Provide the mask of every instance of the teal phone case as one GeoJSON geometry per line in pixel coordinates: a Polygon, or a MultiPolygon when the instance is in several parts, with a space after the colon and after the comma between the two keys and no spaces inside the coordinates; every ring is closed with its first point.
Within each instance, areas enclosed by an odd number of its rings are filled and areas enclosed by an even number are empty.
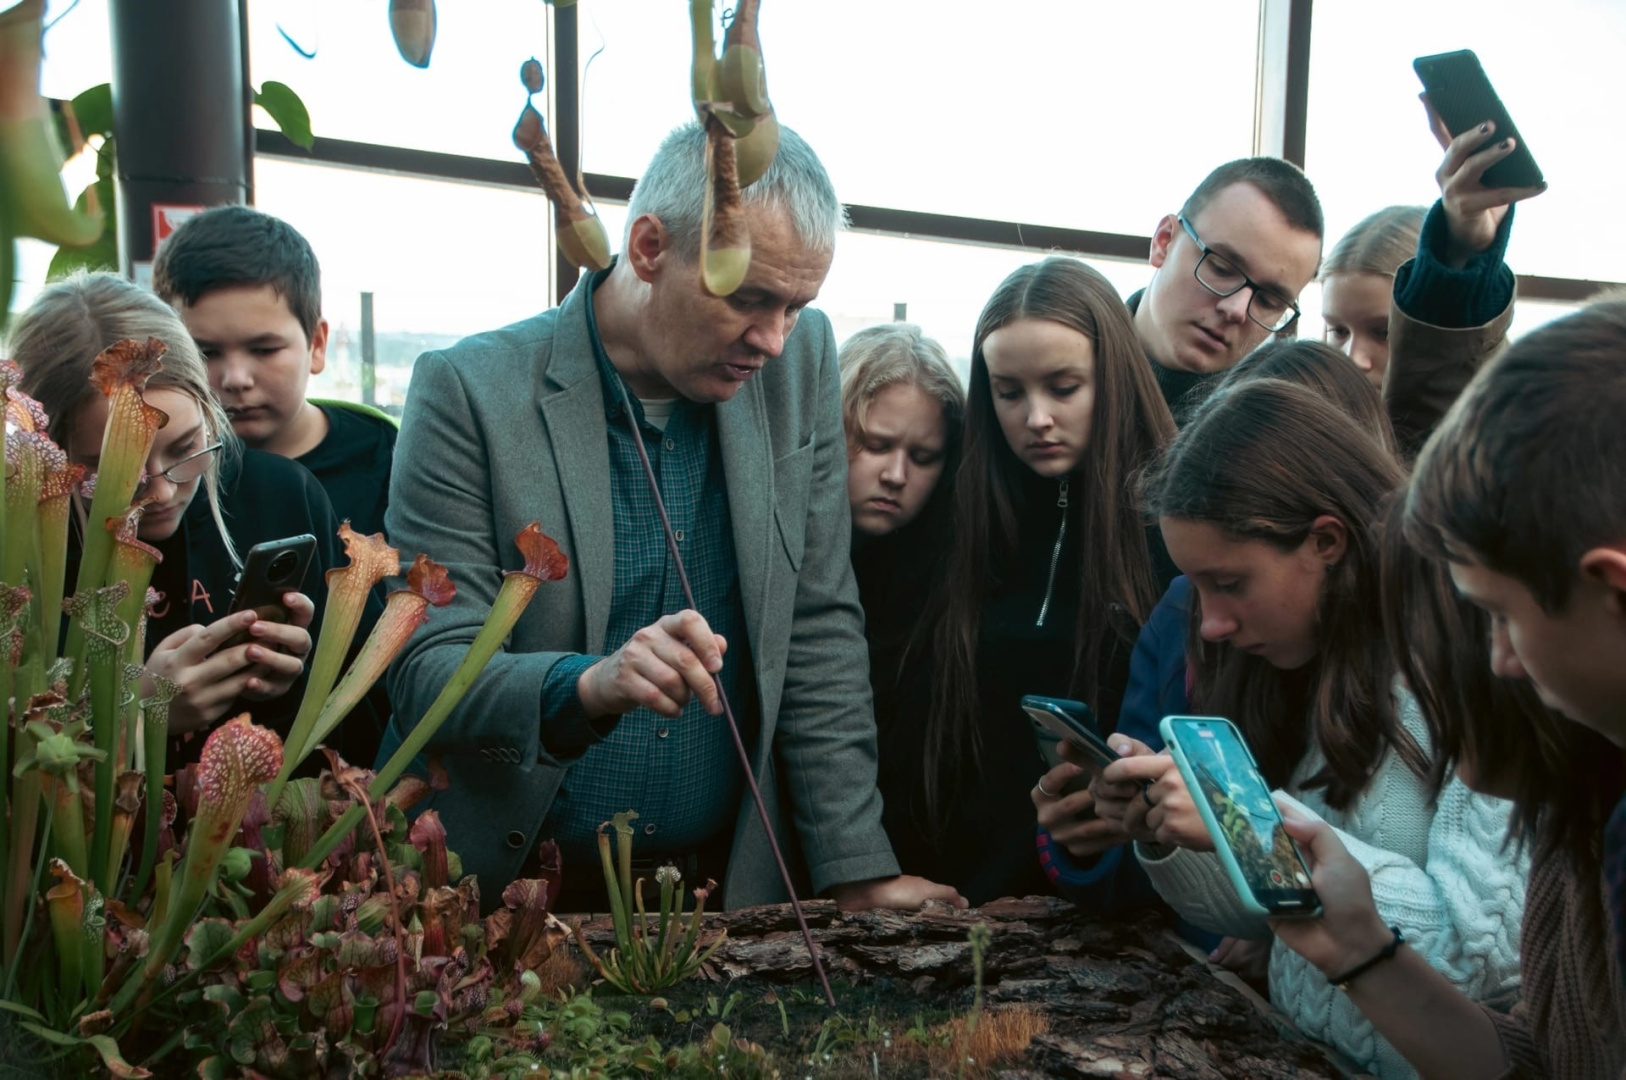
{"type": "Polygon", "coordinates": [[[1319,901],[1300,911],[1272,911],[1259,902],[1207,798],[1201,794],[1202,788],[1196,771],[1180,743],[1175,721],[1195,721],[1228,727],[1248,758],[1249,763],[1257,772],[1257,764],[1236,726],[1226,718],[1207,716],[1166,716],[1160,723],[1160,733],[1184,779],[1192,800],[1214,841],[1215,850],[1237,895],[1246,909],[1262,918],[1282,918],[1313,917],[1321,913],[1319,901]]]}

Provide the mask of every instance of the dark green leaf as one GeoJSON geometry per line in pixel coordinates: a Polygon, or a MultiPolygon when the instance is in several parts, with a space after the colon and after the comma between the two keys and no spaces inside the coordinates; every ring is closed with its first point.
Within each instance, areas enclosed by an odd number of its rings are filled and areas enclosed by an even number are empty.
{"type": "Polygon", "coordinates": [[[287,957],[278,973],[278,984],[282,994],[288,1001],[297,1002],[303,999],[307,990],[323,978],[323,972],[320,965],[320,957],[314,949],[307,948],[287,957]]]}
{"type": "Polygon", "coordinates": [[[256,1042],[252,1035],[245,1033],[238,1033],[231,1038],[229,1044],[229,1051],[232,1057],[238,1064],[245,1065],[252,1064],[256,1057],[256,1042]]]}
{"type": "Polygon", "coordinates": [[[227,1018],[241,1013],[246,1006],[246,999],[234,986],[227,984],[215,984],[204,988],[203,999],[220,1005],[227,1018]]]}
{"type": "Polygon", "coordinates": [[[41,1023],[45,1022],[45,1017],[36,1011],[19,1003],[4,999],[0,999],[0,1009],[8,1010],[41,1023]]]}
{"type": "Polygon", "coordinates": [[[334,961],[342,968],[377,967],[393,963],[393,939],[374,938],[358,931],[347,931],[339,936],[338,951],[334,961]]]}
{"type": "Polygon", "coordinates": [[[313,902],[309,918],[309,929],[313,934],[332,930],[336,926],[339,909],[339,898],[331,894],[325,894],[320,896],[313,902]]]}
{"type": "Polygon", "coordinates": [[[422,870],[423,864],[422,853],[408,843],[390,843],[386,842],[386,854],[392,866],[398,873],[405,870],[422,870]]]}
{"type": "Polygon", "coordinates": [[[113,132],[113,110],[110,84],[104,83],[87,89],[72,99],[73,114],[85,138],[95,133],[111,139],[113,132]]]}
{"type": "Polygon", "coordinates": [[[414,999],[414,1009],[420,1016],[429,1017],[433,1016],[439,1000],[438,994],[431,990],[424,990],[417,993],[414,999]]]}
{"type": "Polygon", "coordinates": [[[63,1046],[81,1046],[88,1045],[97,1051],[110,1075],[121,1080],[150,1077],[151,1073],[146,1070],[129,1064],[123,1060],[115,1040],[109,1036],[101,1035],[82,1037],[62,1033],[48,1027],[28,1021],[22,1021],[18,1026],[48,1041],[63,1046]]]}
{"type": "Polygon", "coordinates": [[[207,918],[199,921],[186,933],[185,942],[188,952],[186,960],[188,969],[194,969],[209,961],[215,954],[229,943],[233,935],[232,925],[224,919],[207,918]]]}
{"type": "Polygon", "coordinates": [[[299,96],[284,83],[267,80],[254,95],[254,104],[259,105],[268,113],[284,135],[297,145],[307,150],[311,149],[314,141],[309,113],[299,96]]]}

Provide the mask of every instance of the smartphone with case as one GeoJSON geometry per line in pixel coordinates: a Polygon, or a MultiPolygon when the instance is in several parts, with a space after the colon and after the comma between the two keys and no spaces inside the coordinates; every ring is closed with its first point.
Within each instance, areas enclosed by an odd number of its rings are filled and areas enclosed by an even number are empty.
{"type": "MultiPolygon", "coordinates": [[[[256,545],[247,552],[229,610],[232,614],[252,608],[260,618],[280,622],[288,621],[288,612],[281,599],[289,591],[301,592],[316,547],[316,538],[308,533],[256,545]]],[[[220,647],[224,649],[248,640],[245,632],[235,635],[220,647]]]]}
{"type": "Polygon", "coordinates": [[[1529,148],[1488,79],[1475,53],[1470,49],[1416,58],[1412,65],[1426,91],[1428,100],[1454,138],[1488,120],[1495,122],[1495,129],[1475,148],[1476,152],[1505,138],[1514,137],[1518,142],[1512,153],[1485,171],[1481,180],[1488,187],[1531,187],[1543,183],[1543,176],[1529,148]]]}
{"type": "Polygon", "coordinates": [[[1321,913],[1320,900],[1312,888],[1309,870],[1283,825],[1280,813],[1238,729],[1228,720],[1216,717],[1167,716],[1160,723],[1161,732],[1215,844],[1216,851],[1244,905],[1258,915],[1279,918],[1312,917],[1321,913]]]}
{"type": "Polygon", "coordinates": [[[1120,758],[1098,733],[1092,708],[1086,703],[1037,695],[1025,695],[1020,705],[1030,718],[1037,739],[1048,766],[1053,768],[1064,760],[1056,751],[1055,744],[1058,740],[1066,741],[1088,757],[1099,768],[1103,768],[1120,758]]]}

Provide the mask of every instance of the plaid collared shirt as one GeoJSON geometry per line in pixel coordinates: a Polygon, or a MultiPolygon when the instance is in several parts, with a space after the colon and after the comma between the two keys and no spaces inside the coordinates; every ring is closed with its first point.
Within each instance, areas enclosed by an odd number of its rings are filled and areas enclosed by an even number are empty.
{"type": "MultiPolygon", "coordinates": [[[[732,826],[744,779],[725,719],[707,714],[696,696],[675,721],[642,707],[625,714],[609,735],[568,769],[540,836],[557,840],[567,863],[596,864],[596,828],[615,813],[631,809],[638,811],[636,849],[641,857],[692,851],[732,826]]],[[[732,703],[741,704],[741,672],[745,665],[745,624],[726,487],[713,406],[678,400],[663,432],[647,419],[640,401],[628,394],[701,614],[731,645],[720,676],[732,703]]],[[[610,464],[614,530],[614,589],[604,646],[613,652],[638,630],[687,606],[677,570],[669,555],[658,512],[623,414],[623,383],[603,348],[589,291],[587,306],[588,329],[603,382],[610,464]]],[[[601,657],[583,656],[556,663],[543,690],[544,715],[581,707],[574,691],[579,674],[601,657]]]]}

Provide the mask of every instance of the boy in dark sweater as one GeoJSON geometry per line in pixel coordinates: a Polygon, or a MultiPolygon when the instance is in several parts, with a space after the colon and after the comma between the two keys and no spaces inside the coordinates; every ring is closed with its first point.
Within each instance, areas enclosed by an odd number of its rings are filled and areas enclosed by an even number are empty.
{"type": "Polygon", "coordinates": [[[397,424],[377,409],[348,402],[306,399],[307,379],[325,368],[328,324],[321,316],[319,264],[307,240],[288,223],[247,206],[216,207],[189,220],[165,242],[154,265],[154,291],[177,309],[207,362],[211,385],[245,445],[294,459],[312,472],[325,489],[338,516],[362,534],[382,532],[397,424]]]}
{"type": "MultiPolygon", "coordinates": [[[[1604,299],[1527,334],[1475,375],[1423,449],[1405,495],[1405,536],[1428,556],[1445,560],[1458,593],[1489,616],[1488,663],[1496,676],[1529,681],[1543,702],[1626,750],[1626,424],[1626,300],[1604,299]]],[[[1324,823],[1290,819],[1287,831],[1306,849],[1324,909],[1320,919],[1275,921],[1277,937],[1322,969],[1424,1077],[1626,1078],[1626,900],[1619,826],[1626,804],[1617,809],[1619,754],[1561,748],[1525,725],[1528,755],[1482,763],[1463,750],[1456,765],[1469,778],[1493,777],[1523,809],[1539,809],[1520,945],[1522,999],[1505,1014],[1469,1002],[1400,940],[1374,907],[1366,872],[1324,823]],[[1589,792],[1591,807],[1564,810],[1551,795],[1556,784],[1589,792]]],[[[1480,716],[1485,725],[1508,722],[1505,716],[1480,716]]]]}

